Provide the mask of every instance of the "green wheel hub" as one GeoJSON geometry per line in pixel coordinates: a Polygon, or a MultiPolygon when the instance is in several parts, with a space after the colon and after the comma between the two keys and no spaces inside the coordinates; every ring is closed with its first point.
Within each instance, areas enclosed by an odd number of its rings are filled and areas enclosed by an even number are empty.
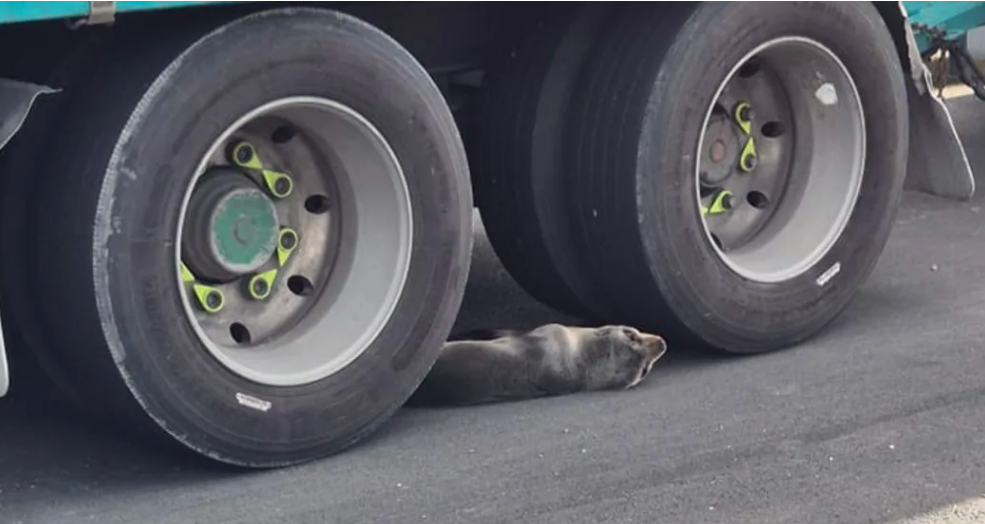
{"type": "Polygon", "coordinates": [[[189,220],[185,223],[182,244],[182,256],[191,272],[198,278],[214,282],[226,282],[259,270],[272,260],[277,250],[281,227],[275,203],[259,184],[245,173],[235,168],[219,167],[208,172],[197,185],[189,203],[189,220]]]}
{"type": "Polygon", "coordinates": [[[278,242],[279,224],[275,208],[272,201],[259,189],[245,188],[235,190],[222,197],[215,208],[210,225],[210,242],[213,254],[220,265],[237,272],[249,272],[258,268],[271,258],[277,247],[278,242]]]}

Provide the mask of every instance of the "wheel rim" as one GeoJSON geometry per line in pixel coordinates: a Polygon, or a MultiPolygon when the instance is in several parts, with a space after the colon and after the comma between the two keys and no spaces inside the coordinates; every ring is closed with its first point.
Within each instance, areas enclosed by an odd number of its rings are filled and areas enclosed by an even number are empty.
{"type": "Polygon", "coordinates": [[[705,116],[697,151],[696,186],[697,200],[705,234],[715,253],[732,271],[750,280],[767,283],[788,280],[805,272],[828,253],[847,224],[859,195],[865,157],[865,125],[861,102],[852,77],[837,56],[817,41],[798,37],[785,37],[766,42],[742,58],[719,86],[705,116]]]}
{"type": "Polygon", "coordinates": [[[350,364],[372,343],[386,324],[396,306],[408,275],[413,226],[409,192],[398,160],[381,133],[356,111],[335,101],[312,97],[293,97],[270,102],[241,117],[211,144],[186,191],[177,227],[176,276],[185,312],[200,341],[216,359],[236,374],[259,383],[276,386],[297,386],[323,379],[350,364]]]}

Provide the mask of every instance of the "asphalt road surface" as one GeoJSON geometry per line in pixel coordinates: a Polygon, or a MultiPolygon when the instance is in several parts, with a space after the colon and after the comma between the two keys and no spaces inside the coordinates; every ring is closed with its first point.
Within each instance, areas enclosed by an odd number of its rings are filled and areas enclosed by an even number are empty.
{"type": "MultiPolygon", "coordinates": [[[[875,274],[847,312],[816,340],[788,351],[750,358],[695,358],[674,347],[642,387],[630,392],[585,395],[476,408],[401,412],[380,434],[341,456],[293,469],[264,472],[232,472],[184,455],[163,452],[61,412],[57,406],[21,393],[0,404],[0,524],[139,523],[143,524],[504,522],[541,523],[832,523],[893,522],[985,494],[985,236],[984,195],[965,205],[921,194],[908,194],[890,243],[875,274]]],[[[569,320],[533,302],[504,274],[478,226],[475,261],[459,327],[529,325],[569,320]]],[[[974,166],[985,173],[985,105],[967,97],[951,103],[974,166]]]]}

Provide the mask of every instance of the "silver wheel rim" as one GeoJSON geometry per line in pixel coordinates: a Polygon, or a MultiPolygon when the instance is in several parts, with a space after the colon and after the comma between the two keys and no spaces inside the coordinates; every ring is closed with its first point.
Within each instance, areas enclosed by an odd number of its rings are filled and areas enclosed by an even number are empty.
{"type": "Polygon", "coordinates": [[[828,253],[848,223],[860,191],[865,159],[865,123],[861,102],[852,77],[837,56],[817,41],[800,37],[785,37],[768,41],[741,58],[718,87],[704,119],[697,149],[696,196],[705,235],[716,254],[732,271],[749,280],[770,283],[788,280],[804,273],[828,253]],[[751,135],[756,161],[743,164],[749,156],[746,149],[751,135]],[[722,166],[734,159],[734,168],[727,174],[722,166]],[[744,102],[753,113],[740,112],[744,102]],[[720,122],[724,109],[727,126],[720,122]]]}
{"type": "Polygon", "coordinates": [[[318,97],[293,97],[272,101],[248,113],[224,130],[208,149],[186,191],[179,216],[175,254],[176,280],[187,317],[202,344],[225,367],[246,379],[272,386],[296,386],[311,383],[336,373],[354,361],[372,344],[389,320],[402,293],[409,270],[413,225],[410,195],[400,163],[382,134],[355,110],[337,102],[318,97]],[[189,203],[210,202],[195,192],[216,180],[219,171],[235,169],[244,173],[275,205],[279,247],[284,226],[297,232],[293,250],[276,249],[259,268],[253,258],[247,265],[230,264],[214,253],[227,231],[215,224],[228,224],[227,217],[238,216],[234,230],[238,242],[241,223],[246,223],[244,237],[252,239],[259,230],[263,256],[269,251],[269,218],[255,193],[237,188],[239,197],[249,192],[252,208],[227,207],[228,199],[204,212],[193,206],[191,218],[209,217],[205,222],[189,220],[189,203]],[[234,146],[245,138],[265,170],[290,176],[292,188],[287,196],[278,199],[277,192],[287,186],[271,184],[261,170],[237,166],[234,146]],[[224,270],[248,271],[243,275],[218,274],[212,265],[189,266],[189,246],[199,248],[202,237],[210,240],[208,251],[224,270]],[[198,292],[213,288],[222,292],[222,308],[211,313],[198,292]],[[277,269],[266,297],[251,294],[249,284],[277,269]],[[209,230],[205,237],[193,232],[203,227],[209,230]]]}

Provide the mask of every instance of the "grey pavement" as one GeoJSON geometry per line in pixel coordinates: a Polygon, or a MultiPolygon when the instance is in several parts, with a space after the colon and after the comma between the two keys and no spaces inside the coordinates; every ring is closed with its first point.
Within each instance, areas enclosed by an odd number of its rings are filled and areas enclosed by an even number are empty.
{"type": "MultiPolygon", "coordinates": [[[[561,523],[889,523],[985,494],[985,195],[963,205],[923,194],[907,194],[893,237],[875,273],[848,311],[818,338],[788,351],[747,358],[695,357],[676,347],[638,390],[460,409],[403,411],[376,436],[340,456],[296,468],[261,472],[232,472],[182,454],[161,451],[63,412],[57,406],[22,392],[0,403],[0,524],[138,523],[142,524],[502,522],[561,523]]],[[[569,320],[532,301],[504,274],[478,226],[475,263],[458,327],[527,325],[569,320]]],[[[985,126],[985,105],[967,97],[951,104],[974,166],[985,170],[985,126]]]]}

